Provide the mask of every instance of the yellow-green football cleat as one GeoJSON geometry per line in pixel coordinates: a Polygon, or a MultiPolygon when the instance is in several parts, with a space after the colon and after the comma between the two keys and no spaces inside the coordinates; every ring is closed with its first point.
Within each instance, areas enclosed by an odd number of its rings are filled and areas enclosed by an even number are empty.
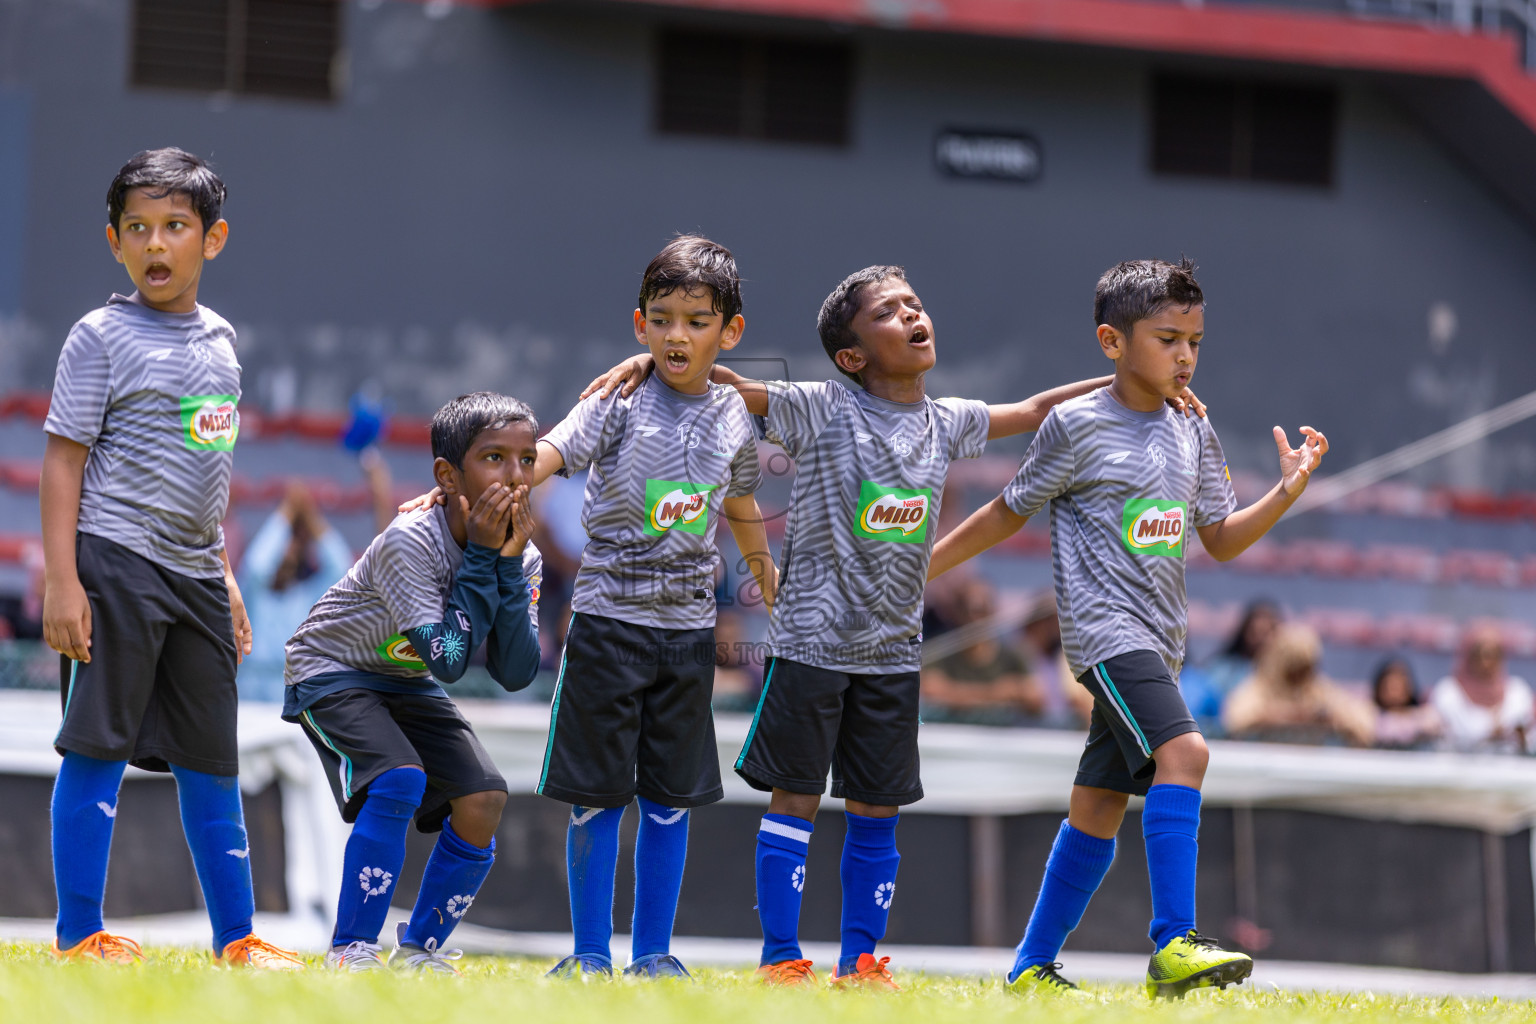
{"type": "Polygon", "coordinates": [[[1058,973],[1062,965],[1058,963],[1048,963],[1030,967],[1021,972],[1017,978],[1004,987],[1009,991],[1020,995],[1033,996],[1080,998],[1088,998],[1088,993],[1058,973]]]}
{"type": "Polygon", "coordinates": [[[1215,941],[1192,930],[1185,935],[1173,939],[1151,956],[1146,982],[1146,990],[1149,997],[1183,997],[1190,989],[1213,986],[1224,989],[1230,984],[1239,984],[1251,974],[1254,962],[1248,955],[1223,949],[1215,941]]]}

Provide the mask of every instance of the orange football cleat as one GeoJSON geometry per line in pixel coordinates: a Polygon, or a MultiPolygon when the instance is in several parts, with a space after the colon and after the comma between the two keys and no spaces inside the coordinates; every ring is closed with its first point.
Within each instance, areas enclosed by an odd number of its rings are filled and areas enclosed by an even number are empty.
{"type": "Polygon", "coordinates": [[[805,959],[794,959],[760,966],[756,972],[758,979],[765,985],[776,987],[811,987],[818,985],[818,980],[812,968],[812,961],[805,959]]]}
{"type": "Polygon", "coordinates": [[[62,961],[71,962],[101,961],[118,964],[133,964],[143,961],[143,953],[138,943],[124,937],[112,935],[104,930],[96,932],[67,950],[60,950],[56,939],[51,950],[54,957],[62,961]]]}
{"type": "Polygon", "coordinates": [[[297,954],[277,947],[261,939],[254,934],[250,934],[225,946],[219,958],[220,962],[228,966],[247,967],[260,970],[293,971],[304,970],[306,965],[297,954]]]}
{"type": "Polygon", "coordinates": [[[872,954],[861,953],[857,960],[855,970],[845,975],[838,975],[834,970],[832,982],[835,986],[849,987],[882,988],[899,992],[899,986],[895,983],[891,973],[887,968],[890,958],[885,956],[877,960],[872,954]]]}

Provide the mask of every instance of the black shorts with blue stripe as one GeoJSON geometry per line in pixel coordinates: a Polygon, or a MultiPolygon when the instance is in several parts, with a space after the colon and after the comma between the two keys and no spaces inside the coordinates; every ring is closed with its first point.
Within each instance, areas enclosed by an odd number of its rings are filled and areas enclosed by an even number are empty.
{"type": "Polygon", "coordinates": [[[1198,729],[1172,674],[1159,653],[1139,650],[1118,655],[1091,667],[1078,681],[1095,697],[1087,744],[1081,757],[1075,784],[1143,796],[1150,788],[1156,768],[1152,752],[1167,741],[1198,729]]]}
{"type": "Polygon", "coordinates": [[[353,823],[364,804],[370,782],[391,769],[420,765],[427,777],[426,793],[414,816],[419,832],[438,832],[451,812],[451,800],[479,792],[507,792],[508,786],[470,725],[450,698],[436,693],[409,694],[355,687],[328,694],[286,719],[301,725],[321,760],[343,820],[353,823]]]}
{"type": "Polygon", "coordinates": [[[549,733],[537,794],[584,807],[626,807],[637,794],[669,808],[695,808],[719,801],[723,794],[711,702],[716,653],[713,629],[676,629],[650,626],[577,611],[570,619],[552,706],[549,733]]]}

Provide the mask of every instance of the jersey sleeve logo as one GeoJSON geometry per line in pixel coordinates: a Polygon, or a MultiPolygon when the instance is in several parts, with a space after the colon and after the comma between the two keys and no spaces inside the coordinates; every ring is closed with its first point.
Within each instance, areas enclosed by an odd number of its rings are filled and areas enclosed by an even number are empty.
{"type": "Polygon", "coordinates": [[[1184,543],[1187,520],[1187,505],[1181,502],[1141,499],[1126,501],[1122,519],[1122,542],[1131,553],[1171,557],[1183,557],[1184,543]]]}
{"type": "Polygon", "coordinates": [[[425,670],[426,666],[409,639],[401,634],[395,634],[378,647],[376,651],[383,659],[395,665],[410,669],[425,670]]]}
{"type": "Polygon", "coordinates": [[[707,535],[708,515],[708,494],[720,485],[700,485],[685,481],[652,480],[647,479],[645,499],[646,510],[645,533],[655,536],[661,536],[674,529],[701,536],[707,535]]]}
{"type": "Polygon", "coordinates": [[[240,429],[236,395],[196,395],[181,397],[180,408],[184,442],[187,449],[197,451],[209,450],[220,451],[232,451],[240,429]]]}
{"type": "Polygon", "coordinates": [[[861,485],[857,519],[854,525],[856,534],[864,538],[904,543],[926,543],[931,494],[931,489],[906,489],[885,487],[869,481],[863,481],[861,485]]]}

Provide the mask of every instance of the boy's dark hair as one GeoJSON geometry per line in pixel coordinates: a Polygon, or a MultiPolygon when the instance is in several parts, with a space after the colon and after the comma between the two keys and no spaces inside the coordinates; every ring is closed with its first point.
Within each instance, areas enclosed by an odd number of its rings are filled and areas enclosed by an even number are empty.
{"type": "Polygon", "coordinates": [[[1097,283],[1094,305],[1094,325],[1107,324],[1129,337],[1136,322],[1154,316],[1166,308],[1176,305],[1186,310],[1204,303],[1202,291],[1194,276],[1196,265],[1186,256],[1176,264],[1160,260],[1142,260],[1121,262],[1104,273],[1097,283]]]}
{"type": "Polygon", "coordinates": [[[476,392],[458,397],[443,406],[433,417],[430,429],[433,458],[442,458],[462,470],[464,458],[475,439],[485,430],[502,428],[512,423],[527,421],[537,436],[538,424],[531,407],[519,399],[493,392],[476,392]]]}
{"type": "Polygon", "coordinates": [[[678,235],[666,244],[649,263],[644,273],[637,305],[643,312],[651,299],[681,290],[686,293],[708,290],[711,296],[711,308],[722,316],[722,322],[728,322],[742,312],[739,274],[736,262],[728,249],[703,237],[694,235],[678,235]]]}
{"type": "Polygon", "coordinates": [[[205,234],[220,218],[227,191],[225,184],[204,160],[174,146],[138,152],[120,169],[110,185],[107,198],[110,225],[117,230],[125,206],[128,190],[135,188],[148,188],[147,198],[162,199],[172,195],[185,195],[200,218],[205,234]]]}
{"type": "MultiPolygon", "coordinates": [[[[827,355],[836,363],[836,356],[839,351],[856,346],[858,340],[850,325],[861,308],[861,293],[867,287],[891,278],[907,281],[903,267],[891,265],[874,265],[849,275],[825,299],[818,316],[817,329],[827,355]]],[[[862,385],[862,381],[857,374],[849,373],[838,366],[839,371],[862,385]]]]}

